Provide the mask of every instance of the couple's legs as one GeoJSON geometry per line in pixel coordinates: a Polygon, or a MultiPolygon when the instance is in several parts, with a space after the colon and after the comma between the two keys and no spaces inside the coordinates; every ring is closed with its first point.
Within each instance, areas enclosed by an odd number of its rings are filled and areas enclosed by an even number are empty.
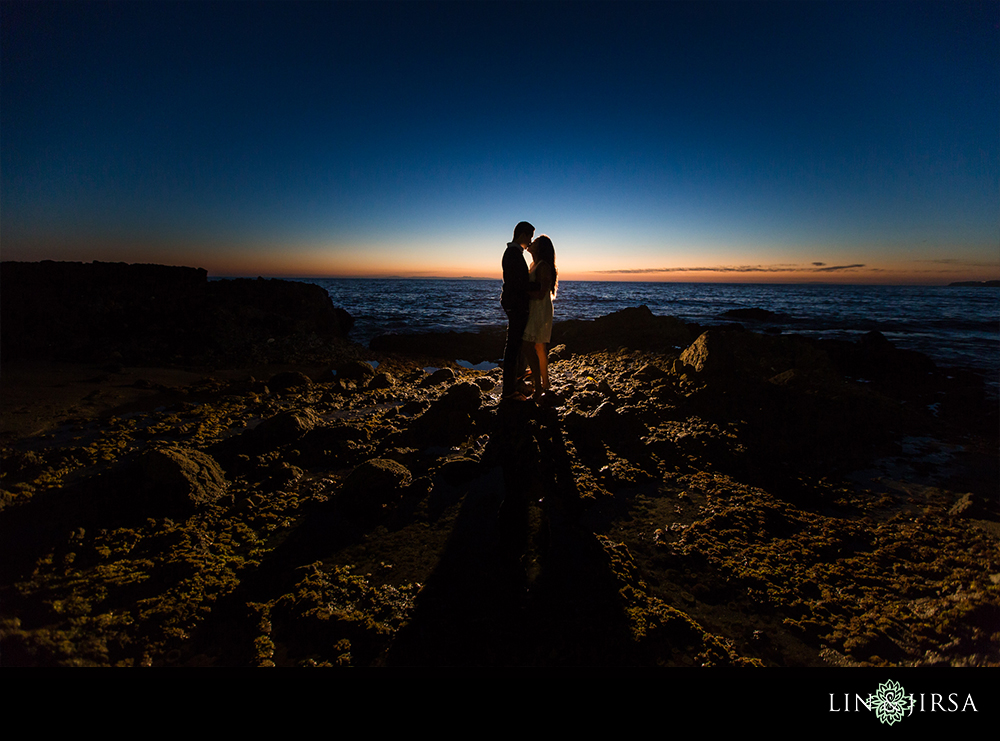
{"type": "Polygon", "coordinates": [[[528,320],[528,312],[512,312],[508,311],[508,326],[503,365],[503,399],[512,396],[517,390],[517,380],[524,366],[522,355],[523,336],[528,320]]]}
{"type": "Polygon", "coordinates": [[[540,396],[543,391],[547,391],[549,387],[549,381],[547,373],[547,347],[546,343],[533,343],[526,340],[523,344],[523,353],[532,372],[532,379],[534,386],[534,392],[535,396],[540,396]]]}

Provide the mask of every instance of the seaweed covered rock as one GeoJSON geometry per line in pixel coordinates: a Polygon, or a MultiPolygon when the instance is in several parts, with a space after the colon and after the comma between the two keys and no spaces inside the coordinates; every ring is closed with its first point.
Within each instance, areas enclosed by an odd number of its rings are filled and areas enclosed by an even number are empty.
{"type": "Polygon", "coordinates": [[[411,423],[406,436],[415,443],[420,444],[434,443],[452,445],[465,440],[472,432],[476,425],[477,415],[482,405],[482,390],[476,383],[462,382],[452,386],[422,414],[411,423]]]}
{"type": "Polygon", "coordinates": [[[137,459],[135,469],[137,498],[152,511],[167,513],[188,513],[203,505],[215,502],[226,494],[227,482],[219,464],[208,454],[178,445],[165,445],[147,451],[137,459]]]}
{"type": "Polygon", "coordinates": [[[667,604],[649,593],[649,588],[641,577],[626,544],[613,542],[608,536],[596,535],[597,539],[605,553],[609,570],[618,584],[620,598],[629,620],[629,627],[634,645],[631,650],[645,661],[657,665],[678,665],[676,657],[683,657],[690,664],[702,666],[763,666],[759,659],[742,657],[729,641],[706,630],[687,614],[667,604]]]}
{"type": "Polygon", "coordinates": [[[402,497],[403,492],[412,481],[412,475],[406,467],[396,461],[385,459],[372,459],[361,464],[347,477],[337,498],[338,503],[353,511],[363,514],[374,514],[380,511],[383,506],[393,503],[402,497]]]}

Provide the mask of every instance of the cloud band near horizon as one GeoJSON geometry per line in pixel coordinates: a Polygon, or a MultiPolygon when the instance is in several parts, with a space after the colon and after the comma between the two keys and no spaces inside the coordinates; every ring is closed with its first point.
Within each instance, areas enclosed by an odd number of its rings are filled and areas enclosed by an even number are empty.
{"type": "MultiPolygon", "coordinates": [[[[745,273],[815,272],[820,273],[843,271],[868,267],[865,263],[848,265],[813,267],[791,266],[778,265],[770,266],[734,266],[651,268],[600,270],[594,272],[604,274],[645,274],[668,273],[703,272],[745,273]]],[[[869,269],[879,271],[878,267],[869,269]]],[[[824,265],[821,263],[814,263],[813,265],[824,265]]]]}

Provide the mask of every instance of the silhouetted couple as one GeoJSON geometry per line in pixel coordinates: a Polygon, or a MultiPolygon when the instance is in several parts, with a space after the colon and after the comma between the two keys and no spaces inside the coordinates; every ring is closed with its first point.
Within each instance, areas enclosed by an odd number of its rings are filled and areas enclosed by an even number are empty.
{"type": "Polygon", "coordinates": [[[540,399],[548,390],[547,345],[550,341],[553,321],[553,309],[552,300],[556,293],[557,281],[554,247],[549,237],[544,234],[533,240],[534,228],[529,222],[519,222],[514,230],[513,241],[508,243],[503,258],[503,286],[501,304],[508,317],[508,326],[503,365],[503,400],[528,401],[518,386],[526,365],[530,367],[534,399],[540,399]],[[530,268],[526,263],[523,254],[526,249],[533,258],[530,268]]]}

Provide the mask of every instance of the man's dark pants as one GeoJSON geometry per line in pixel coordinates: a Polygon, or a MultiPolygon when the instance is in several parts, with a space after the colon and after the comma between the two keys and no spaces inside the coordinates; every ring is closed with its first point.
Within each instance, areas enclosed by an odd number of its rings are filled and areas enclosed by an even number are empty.
{"type": "Polygon", "coordinates": [[[503,398],[517,391],[517,380],[523,369],[523,364],[521,360],[521,353],[523,337],[528,321],[528,311],[507,310],[508,322],[507,335],[503,363],[503,398]]]}

